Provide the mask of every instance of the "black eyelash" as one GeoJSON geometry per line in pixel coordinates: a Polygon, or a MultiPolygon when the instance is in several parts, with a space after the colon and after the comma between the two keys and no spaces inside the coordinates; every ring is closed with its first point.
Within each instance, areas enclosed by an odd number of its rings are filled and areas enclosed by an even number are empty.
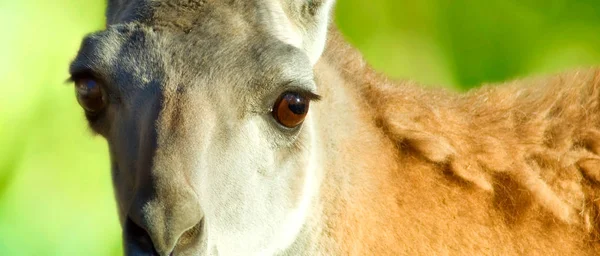
{"type": "Polygon", "coordinates": [[[315,93],[310,90],[303,88],[305,87],[293,86],[294,82],[290,81],[285,83],[281,84],[281,87],[286,88],[280,95],[286,93],[295,93],[301,96],[310,100],[311,101],[317,101],[321,100],[321,96],[315,93]]]}
{"type": "Polygon", "coordinates": [[[312,92],[308,90],[300,89],[296,90],[292,90],[288,92],[293,92],[299,94],[299,95],[308,99],[312,101],[317,101],[317,102],[323,98],[319,95],[312,92]]]}

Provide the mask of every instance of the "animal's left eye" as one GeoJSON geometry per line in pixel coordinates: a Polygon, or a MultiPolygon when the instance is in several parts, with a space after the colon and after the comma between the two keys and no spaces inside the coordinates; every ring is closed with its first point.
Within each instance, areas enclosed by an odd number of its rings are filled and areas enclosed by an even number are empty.
{"type": "Polygon", "coordinates": [[[75,86],[77,99],[82,108],[84,108],[87,112],[92,114],[96,114],[100,112],[106,107],[107,103],[106,94],[103,87],[101,83],[94,79],[88,78],[84,78],[75,80],[75,86]]]}
{"type": "Polygon", "coordinates": [[[304,97],[297,93],[290,92],[286,92],[281,95],[276,102],[273,108],[273,116],[277,122],[286,127],[290,128],[294,128],[302,124],[308,112],[309,108],[310,100],[304,97]]]}

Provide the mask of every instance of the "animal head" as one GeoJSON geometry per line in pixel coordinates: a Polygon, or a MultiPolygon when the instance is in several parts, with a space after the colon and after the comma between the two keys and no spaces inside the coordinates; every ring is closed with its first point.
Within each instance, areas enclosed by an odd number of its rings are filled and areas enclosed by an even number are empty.
{"type": "Polygon", "coordinates": [[[78,101],[83,108],[91,129],[106,139],[110,150],[113,182],[123,231],[124,244],[127,255],[267,254],[272,254],[283,250],[291,244],[301,229],[310,208],[311,200],[317,192],[319,162],[315,139],[314,123],[309,106],[319,98],[312,70],[323,50],[332,0],[154,0],[108,0],[107,29],[85,37],[70,70],[78,101]]]}

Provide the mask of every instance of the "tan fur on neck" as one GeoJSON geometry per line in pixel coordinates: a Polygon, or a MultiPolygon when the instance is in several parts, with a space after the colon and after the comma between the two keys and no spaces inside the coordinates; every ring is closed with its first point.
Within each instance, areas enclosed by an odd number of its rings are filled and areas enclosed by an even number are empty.
{"type": "Polygon", "coordinates": [[[327,251],[355,255],[507,255],[594,255],[600,252],[600,70],[581,70],[551,77],[517,81],[501,85],[490,85],[462,94],[435,89],[425,89],[411,82],[394,83],[373,71],[353,48],[347,45],[337,30],[332,27],[324,56],[314,69],[324,102],[318,104],[333,110],[343,109],[352,114],[316,112],[322,123],[331,114],[332,124],[323,123],[321,129],[340,138],[323,138],[324,146],[337,149],[337,155],[329,157],[320,199],[324,210],[324,225],[322,245],[327,251]],[[328,131],[329,127],[347,127],[347,131],[328,131]],[[343,105],[345,100],[354,101],[354,108],[343,105]],[[338,114],[346,118],[334,118],[338,114]]]}

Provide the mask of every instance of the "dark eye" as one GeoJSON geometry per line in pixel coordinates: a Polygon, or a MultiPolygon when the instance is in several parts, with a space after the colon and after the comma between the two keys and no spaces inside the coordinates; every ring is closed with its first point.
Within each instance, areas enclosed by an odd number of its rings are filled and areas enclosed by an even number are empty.
{"type": "Polygon", "coordinates": [[[76,94],[78,102],[88,113],[94,114],[100,112],[105,108],[107,104],[106,97],[102,84],[96,80],[87,78],[77,79],[75,83],[76,94]]]}
{"type": "Polygon", "coordinates": [[[290,128],[294,128],[300,125],[304,120],[308,112],[310,100],[296,93],[290,92],[286,92],[279,97],[274,106],[272,113],[277,122],[286,127],[290,128]]]}

